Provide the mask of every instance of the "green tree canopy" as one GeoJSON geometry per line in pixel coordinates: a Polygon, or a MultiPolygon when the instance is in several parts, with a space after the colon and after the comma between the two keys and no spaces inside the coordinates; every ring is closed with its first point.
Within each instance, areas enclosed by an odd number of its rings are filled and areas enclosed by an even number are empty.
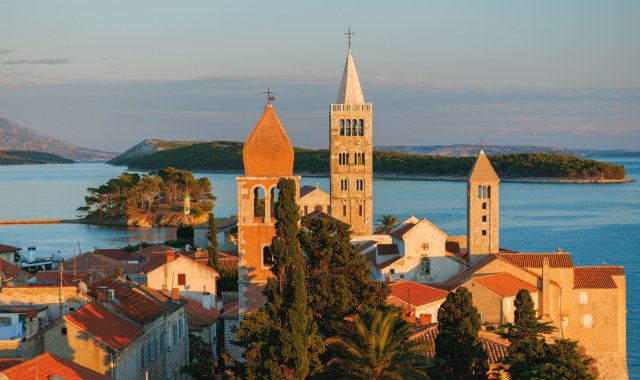
{"type": "Polygon", "coordinates": [[[397,226],[400,222],[399,218],[395,215],[389,214],[381,215],[377,220],[376,228],[374,233],[379,234],[389,234],[392,229],[397,226]]]}

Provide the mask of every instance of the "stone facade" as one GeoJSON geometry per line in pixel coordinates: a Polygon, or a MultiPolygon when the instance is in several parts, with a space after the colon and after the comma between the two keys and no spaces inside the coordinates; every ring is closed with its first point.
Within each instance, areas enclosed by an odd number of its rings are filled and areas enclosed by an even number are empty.
{"type": "Polygon", "coordinates": [[[476,161],[469,175],[467,183],[467,225],[468,251],[471,256],[479,254],[495,253],[499,253],[499,179],[488,160],[484,152],[481,150],[476,161]]]}
{"type": "Polygon", "coordinates": [[[364,102],[353,59],[349,50],[337,103],[330,105],[330,170],[331,216],[350,225],[354,235],[368,235],[372,233],[373,210],[372,201],[373,174],[372,155],[373,140],[372,131],[372,104],[364,102]]]}

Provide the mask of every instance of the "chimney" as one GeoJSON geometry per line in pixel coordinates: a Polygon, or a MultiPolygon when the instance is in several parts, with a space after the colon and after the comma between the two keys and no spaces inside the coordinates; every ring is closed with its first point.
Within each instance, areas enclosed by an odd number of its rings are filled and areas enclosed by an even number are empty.
{"type": "Polygon", "coordinates": [[[562,248],[557,248],[557,253],[559,254],[563,253],[563,252],[562,248]]]}
{"type": "Polygon", "coordinates": [[[102,303],[107,302],[107,298],[108,288],[105,286],[99,286],[96,290],[97,296],[97,300],[102,303]]]}
{"type": "Polygon", "coordinates": [[[172,288],[171,294],[170,296],[172,301],[177,301],[179,298],[179,288],[172,288]]]}
{"type": "Polygon", "coordinates": [[[542,312],[542,316],[550,316],[550,311],[551,297],[550,292],[551,288],[550,283],[550,266],[548,257],[544,257],[542,264],[542,306],[541,310],[542,312]]]}
{"type": "Polygon", "coordinates": [[[203,292],[202,295],[202,302],[203,308],[207,310],[211,309],[211,294],[208,292],[203,292]]]}
{"type": "Polygon", "coordinates": [[[169,250],[167,251],[166,252],[167,262],[169,262],[175,260],[176,256],[175,258],[176,252],[173,250],[169,250]]]}
{"type": "Polygon", "coordinates": [[[36,311],[28,311],[26,314],[26,319],[25,323],[26,327],[26,338],[30,337],[38,332],[38,312],[36,311]]]}
{"type": "Polygon", "coordinates": [[[168,290],[166,286],[167,285],[162,285],[161,291],[162,293],[163,294],[168,296],[169,294],[168,290]]]}

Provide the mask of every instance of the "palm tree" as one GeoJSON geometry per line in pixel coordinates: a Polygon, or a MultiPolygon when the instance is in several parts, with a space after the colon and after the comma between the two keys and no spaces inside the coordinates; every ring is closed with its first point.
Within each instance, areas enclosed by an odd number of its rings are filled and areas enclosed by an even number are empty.
{"type": "Polygon", "coordinates": [[[414,340],[409,340],[411,333],[411,326],[403,320],[398,310],[393,309],[388,311],[375,310],[365,312],[355,317],[351,325],[342,325],[337,336],[328,338],[325,342],[331,356],[324,373],[329,378],[374,379],[429,379],[425,371],[428,361],[425,355],[425,349],[424,345],[414,340]]]}
{"type": "Polygon", "coordinates": [[[399,219],[396,215],[388,214],[386,215],[381,215],[377,220],[377,227],[375,231],[376,234],[389,234],[390,231],[400,223],[399,219]]]}

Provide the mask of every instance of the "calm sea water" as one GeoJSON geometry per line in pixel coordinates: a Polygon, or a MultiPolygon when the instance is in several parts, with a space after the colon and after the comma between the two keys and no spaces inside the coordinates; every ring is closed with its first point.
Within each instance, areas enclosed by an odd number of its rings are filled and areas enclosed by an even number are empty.
{"type": "MultiPolygon", "coordinates": [[[[541,184],[501,183],[501,247],[525,252],[554,251],[558,248],[571,252],[575,265],[600,265],[605,261],[611,265],[624,265],[627,277],[628,311],[628,365],[630,378],[640,378],[640,312],[640,299],[633,296],[640,293],[640,256],[637,252],[640,247],[640,182],[619,184],[541,184]]],[[[15,219],[72,219],[76,217],[75,208],[83,204],[86,188],[99,185],[121,173],[124,169],[94,162],[68,165],[0,166],[0,220],[15,219]]],[[[383,214],[395,214],[401,217],[415,216],[426,217],[450,235],[464,234],[466,226],[466,184],[461,182],[398,180],[374,180],[374,219],[383,214]]],[[[161,241],[175,237],[175,228],[157,228],[149,229],[89,226],[77,224],[57,224],[53,225],[24,225],[0,226],[0,243],[22,247],[37,246],[38,252],[48,254],[58,252],[67,255],[73,252],[74,241],[84,249],[117,247],[142,241],[161,241]]],[[[237,213],[236,175],[195,173],[197,177],[206,175],[212,181],[214,194],[218,197],[214,211],[218,217],[237,213]]],[[[611,159],[602,160],[625,165],[629,178],[640,181],[640,158],[611,159]]],[[[318,182],[320,187],[328,191],[328,178],[307,178],[302,179],[303,184],[314,185],[318,182]]]]}

